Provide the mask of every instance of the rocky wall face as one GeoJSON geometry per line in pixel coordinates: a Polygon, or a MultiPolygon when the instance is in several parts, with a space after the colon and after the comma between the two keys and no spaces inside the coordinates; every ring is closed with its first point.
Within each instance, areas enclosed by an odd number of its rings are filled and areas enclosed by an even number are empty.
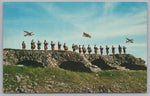
{"type": "Polygon", "coordinates": [[[119,55],[120,54],[116,55],[116,58],[120,61],[121,65],[119,66],[124,66],[129,69],[134,70],[147,70],[147,68],[145,64],[145,61],[140,58],[136,58],[132,55],[128,54],[124,55],[125,54],[119,55]]]}
{"type": "Polygon", "coordinates": [[[18,61],[17,57],[15,55],[15,51],[13,50],[4,50],[3,53],[3,64],[8,65],[15,65],[18,61]]]}
{"type": "Polygon", "coordinates": [[[8,50],[4,50],[3,53],[3,64],[10,65],[22,64],[25,65],[29,66],[29,65],[37,67],[57,67],[69,70],[85,72],[97,72],[101,70],[123,70],[146,70],[147,68],[145,65],[145,61],[140,58],[136,58],[132,55],[128,54],[122,54],[108,55],[90,54],[80,54],[76,52],[66,51],[60,51],[54,50],[56,51],[52,51],[46,50],[48,51],[40,50],[19,50],[12,49],[8,50]]]}
{"type": "Polygon", "coordinates": [[[96,66],[91,64],[84,56],[75,52],[63,51],[53,51],[33,50],[4,50],[3,54],[4,56],[3,60],[3,64],[10,65],[22,64],[25,65],[29,66],[29,65],[37,67],[39,66],[42,67],[58,67],[66,69],[69,69],[74,71],[89,72],[97,72],[101,70],[100,68],[96,66]],[[70,61],[71,62],[75,62],[71,65],[74,67],[78,67],[76,68],[69,68],[70,61]],[[69,67],[63,67],[67,65],[69,67]],[[81,66],[78,65],[82,64],[81,65],[81,66]]]}

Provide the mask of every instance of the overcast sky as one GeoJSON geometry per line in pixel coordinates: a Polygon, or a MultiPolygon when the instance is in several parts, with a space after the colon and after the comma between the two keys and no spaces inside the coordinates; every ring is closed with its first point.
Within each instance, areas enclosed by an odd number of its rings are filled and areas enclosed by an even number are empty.
{"type": "MultiPolygon", "coordinates": [[[[32,38],[37,44],[37,40],[40,40],[42,43],[42,50],[43,48],[43,43],[46,39],[49,44],[52,40],[56,45],[59,40],[61,44],[66,43],[70,51],[71,49],[72,43],[80,45],[84,45],[86,46],[91,45],[92,49],[96,44],[98,48],[101,44],[104,48],[107,44],[110,48],[113,44],[116,48],[116,53],[119,53],[117,48],[119,44],[127,47],[127,53],[133,54],[134,56],[142,58],[145,60],[147,59],[147,2],[111,2],[113,3],[105,2],[48,2],[4,2],[3,5],[3,48],[10,48],[21,49],[22,41],[25,41],[28,50],[32,46],[30,45],[32,38]],[[35,35],[30,37],[23,37],[23,31],[31,31],[35,33],[35,35]],[[93,37],[91,38],[82,37],[83,32],[89,33],[93,37]],[[135,43],[125,43],[126,38],[130,38],[134,39],[135,43]]],[[[47,46],[50,48],[50,45],[47,46]]],[[[106,54],[106,52],[103,53],[106,54]]],[[[111,49],[110,52],[111,54],[111,49]]]]}

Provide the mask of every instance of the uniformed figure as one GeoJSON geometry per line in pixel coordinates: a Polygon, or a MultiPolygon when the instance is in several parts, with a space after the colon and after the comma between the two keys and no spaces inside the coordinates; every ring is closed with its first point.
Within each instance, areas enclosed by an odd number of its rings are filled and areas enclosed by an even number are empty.
{"type": "Polygon", "coordinates": [[[104,47],[100,46],[100,50],[101,56],[103,53],[103,48],[104,47]]]}
{"type": "Polygon", "coordinates": [[[121,54],[122,50],[121,46],[120,45],[118,46],[119,54],[121,54]]]}
{"type": "Polygon", "coordinates": [[[112,53],[115,54],[115,48],[112,44],[112,53]]]}
{"type": "Polygon", "coordinates": [[[106,44],[106,54],[108,55],[109,52],[109,48],[106,44]]]}
{"type": "Polygon", "coordinates": [[[82,52],[81,47],[79,44],[79,53],[81,53],[82,52]]]}
{"type": "Polygon", "coordinates": [[[87,48],[89,55],[92,51],[92,50],[89,44],[87,48]]]}
{"type": "Polygon", "coordinates": [[[75,50],[75,46],[76,45],[72,44],[72,48],[74,53],[76,49],[75,50]]]}
{"type": "Polygon", "coordinates": [[[48,49],[47,45],[49,44],[45,41],[47,40],[44,40],[44,49],[47,50],[48,49]]]}
{"type": "Polygon", "coordinates": [[[37,46],[38,46],[38,50],[42,49],[41,48],[41,44],[40,41],[38,41],[37,46]]]}
{"type": "Polygon", "coordinates": [[[27,47],[26,46],[24,42],[23,40],[22,44],[22,48],[23,50],[27,47]]]}
{"type": "Polygon", "coordinates": [[[96,55],[97,53],[98,48],[97,48],[95,44],[94,49],[96,55]]]}
{"type": "Polygon", "coordinates": [[[34,50],[36,46],[35,47],[35,43],[32,39],[31,44],[31,49],[34,50]]]}
{"type": "Polygon", "coordinates": [[[85,54],[86,53],[86,49],[83,44],[82,49],[83,53],[85,54]]]}
{"type": "Polygon", "coordinates": [[[124,45],[123,48],[124,54],[126,54],[126,47],[124,45]]]}
{"type": "Polygon", "coordinates": [[[66,43],[64,43],[64,47],[63,45],[65,51],[69,50],[68,49],[68,46],[67,48],[66,43]]]}
{"type": "Polygon", "coordinates": [[[54,49],[55,43],[54,45],[53,41],[51,41],[51,49],[54,50],[55,48],[54,49]]]}
{"type": "Polygon", "coordinates": [[[58,44],[58,50],[61,50],[61,45],[59,41],[58,44]]]}

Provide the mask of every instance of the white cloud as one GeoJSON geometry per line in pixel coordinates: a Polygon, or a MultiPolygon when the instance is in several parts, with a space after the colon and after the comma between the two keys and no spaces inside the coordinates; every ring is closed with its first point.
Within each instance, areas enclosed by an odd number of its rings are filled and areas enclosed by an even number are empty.
{"type": "Polygon", "coordinates": [[[117,3],[111,2],[106,2],[104,5],[104,15],[107,15],[112,13],[115,7],[116,5],[117,7],[117,3]]]}
{"type": "MultiPolygon", "coordinates": [[[[55,6],[52,4],[47,4],[49,5],[45,4],[46,5],[42,4],[39,4],[39,6],[49,13],[50,15],[54,15],[53,16],[58,18],[66,22],[69,22],[73,24],[74,23],[75,25],[76,22],[81,21],[82,23],[83,18],[85,18],[89,17],[93,15],[95,11],[94,11],[88,12],[90,11],[85,9],[81,10],[83,9],[79,10],[77,11],[79,12],[72,13],[74,12],[68,13],[67,11],[55,6]]],[[[92,11],[92,8],[91,9],[92,11]]]]}
{"type": "Polygon", "coordinates": [[[89,30],[95,34],[95,37],[99,37],[104,38],[109,37],[113,37],[125,35],[136,35],[134,36],[145,34],[147,33],[147,26],[146,22],[147,18],[146,19],[146,14],[144,15],[142,15],[147,12],[146,11],[143,13],[143,12],[136,14],[133,16],[128,17],[128,13],[126,16],[118,17],[111,16],[105,17],[101,17],[97,19],[96,19],[93,21],[87,22],[88,24],[86,25],[79,24],[82,25],[82,28],[87,29],[89,29],[91,25],[93,29],[89,30]],[[89,25],[89,23],[90,23],[92,24],[89,25]],[[92,26],[93,25],[95,26],[92,26]]]}

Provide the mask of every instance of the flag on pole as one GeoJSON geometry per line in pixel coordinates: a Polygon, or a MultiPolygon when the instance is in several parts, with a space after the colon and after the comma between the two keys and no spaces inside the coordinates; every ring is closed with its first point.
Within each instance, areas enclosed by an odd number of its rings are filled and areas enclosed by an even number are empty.
{"type": "Polygon", "coordinates": [[[83,37],[87,37],[91,38],[91,35],[87,34],[88,33],[83,32],[83,37]]]}
{"type": "Polygon", "coordinates": [[[134,43],[134,40],[132,39],[126,38],[126,43],[134,43]]]}
{"type": "Polygon", "coordinates": [[[24,32],[24,36],[31,36],[35,34],[33,32],[25,31],[24,32]]]}

